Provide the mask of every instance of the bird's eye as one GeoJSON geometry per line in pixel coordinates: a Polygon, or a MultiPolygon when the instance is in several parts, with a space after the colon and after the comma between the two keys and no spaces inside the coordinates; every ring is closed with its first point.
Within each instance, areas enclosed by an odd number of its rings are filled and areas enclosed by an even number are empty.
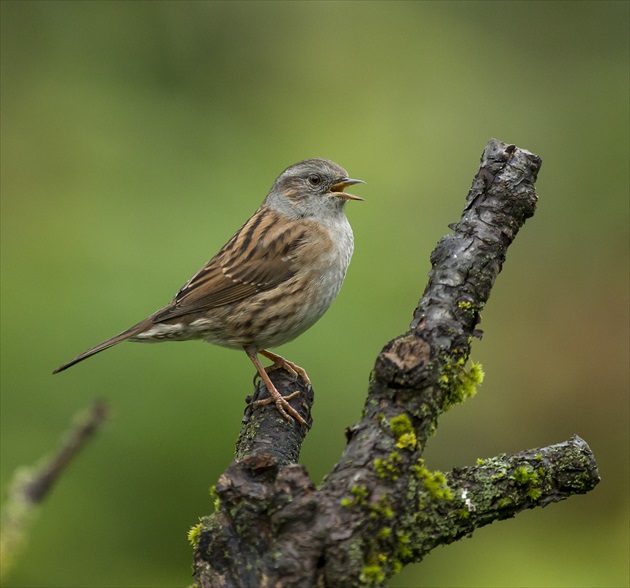
{"type": "Polygon", "coordinates": [[[321,177],[317,174],[312,174],[308,176],[308,180],[309,182],[312,186],[316,186],[320,184],[321,182],[321,177]]]}

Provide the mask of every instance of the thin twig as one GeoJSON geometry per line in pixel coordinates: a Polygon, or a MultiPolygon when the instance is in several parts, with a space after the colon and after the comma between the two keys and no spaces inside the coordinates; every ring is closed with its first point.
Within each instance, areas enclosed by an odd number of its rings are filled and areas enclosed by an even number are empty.
{"type": "Polygon", "coordinates": [[[73,460],[106,420],[108,413],[107,405],[101,400],[97,400],[87,409],[82,410],[74,416],[74,422],[64,435],[60,448],[53,456],[34,466],[18,468],[9,485],[8,496],[0,516],[2,525],[0,533],[0,578],[4,578],[8,572],[14,565],[36,516],[39,507],[70,462],[73,460]]]}

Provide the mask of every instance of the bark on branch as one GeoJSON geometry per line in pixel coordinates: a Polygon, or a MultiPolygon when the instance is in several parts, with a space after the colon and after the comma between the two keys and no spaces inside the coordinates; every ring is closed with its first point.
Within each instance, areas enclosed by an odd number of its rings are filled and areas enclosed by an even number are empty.
{"type": "MultiPolygon", "coordinates": [[[[216,484],[217,511],[202,520],[190,535],[194,545],[194,577],[199,586],[334,586],[381,585],[407,563],[418,562],[433,548],[456,540],[493,521],[510,517],[525,509],[543,506],[592,489],[600,479],[589,445],[577,437],[557,445],[479,461],[476,465],[443,474],[428,468],[421,455],[443,412],[472,394],[483,375],[479,366],[466,366],[473,337],[482,336],[476,324],[505,259],[506,251],[527,218],[534,214],[537,198],[533,187],[541,162],[536,155],[492,139],[485,149],[462,215],[433,251],[428,285],[414,312],[409,330],[385,345],[375,363],[361,420],[346,431],[348,443],[343,455],[318,489],[297,462],[306,430],[281,418],[272,406],[247,414],[237,445],[236,458],[216,484]]],[[[308,421],[313,395],[298,381],[303,393],[291,402],[308,421]]],[[[284,395],[296,389],[296,383],[283,372],[272,372],[273,382],[284,395]]],[[[260,383],[255,393],[266,394],[260,383]]]]}

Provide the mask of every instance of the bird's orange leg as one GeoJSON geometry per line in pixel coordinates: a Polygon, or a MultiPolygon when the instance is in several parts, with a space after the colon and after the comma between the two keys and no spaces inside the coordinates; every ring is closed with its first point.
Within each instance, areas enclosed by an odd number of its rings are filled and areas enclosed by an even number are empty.
{"type": "MultiPolygon", "coordinates": [[[[268,390],[270,398],[259,400],[251,404],[255,408],[273,403],[282,416],[290,421],[295,419],[303,425],[308,427],[308,425],[301,415],[290,405],[288,401],[298,395],[300,392],[296,391],[286,397],[280,394],[270,379],[267,372],[260,362],[257,356],[257,351],[253,350],[245,349],[248,356],[254,365],[268,390]]],[[[291,364],[292,369],[295,364],[291,364]]]]}

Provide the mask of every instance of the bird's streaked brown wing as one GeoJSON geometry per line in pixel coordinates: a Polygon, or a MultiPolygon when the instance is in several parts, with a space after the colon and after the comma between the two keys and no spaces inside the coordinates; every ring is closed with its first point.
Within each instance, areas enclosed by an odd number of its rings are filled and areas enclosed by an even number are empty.
{"type": "Polygon", "coordinates": [[[218,253],[183,286],[171,303],[152,317],[153,322],[160,322],[242,300],[254,294],[274,287],[295,275],[294,254],[306,236],[304,229],[298,229],[296,225],[269,208],[261,207],[218,253]]]}

